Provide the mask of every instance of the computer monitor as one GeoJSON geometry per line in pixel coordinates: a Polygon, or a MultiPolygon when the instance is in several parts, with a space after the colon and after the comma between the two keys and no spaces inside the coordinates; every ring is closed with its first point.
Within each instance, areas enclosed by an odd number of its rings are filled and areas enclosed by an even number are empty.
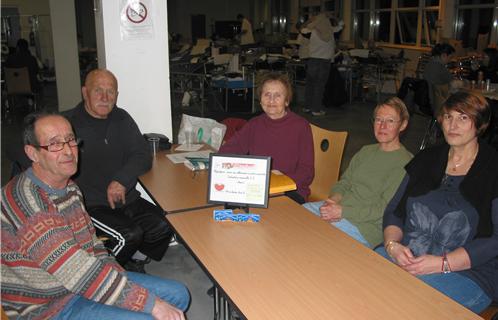
{"type": "Polygon", "coordinates": [[[212,153],[210,155],[207,202],[212,203],[223,204],[227,208],[241,207],[248,211],[248,207],[260,207],[267,208],[268,203],[271,157],[243,155],[232,155],[212,153]]]}
{"type": "Polygon", "coordinates": [[[237,34],[240,33],[241,27],[241,23],[238,21],[215,21],[215,33],[218,38],[229,39],[234,39],[237,34]]]}

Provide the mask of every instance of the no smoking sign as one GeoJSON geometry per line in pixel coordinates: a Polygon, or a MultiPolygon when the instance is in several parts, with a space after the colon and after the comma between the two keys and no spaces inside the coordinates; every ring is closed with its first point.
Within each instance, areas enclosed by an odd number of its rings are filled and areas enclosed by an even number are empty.
{"type": "Polygon", "coordinates": [[[128,5],[126,9],[126,16],[129,21],[136,24],[140,24],[140,23],[144,22],[147,17],[148,12],[146,6],[141,2],[138,3],[134,5],[128,5]]]}
{"type": "Polygon", "coordinates": [[[121,0],[120,11],[120,27],[121,39],[126,40],[135,40],[150,39],[154,37],[154,26],[153,22],[154,18],[154,8],[152,0],[121,0]]]}

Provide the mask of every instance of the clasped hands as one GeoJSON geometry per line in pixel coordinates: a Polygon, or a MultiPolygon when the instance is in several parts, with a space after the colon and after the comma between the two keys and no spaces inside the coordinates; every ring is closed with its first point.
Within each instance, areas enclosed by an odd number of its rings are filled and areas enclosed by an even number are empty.
{"type": "Polygon", "coordinates": [[[342,206],[338,203],[340,202],[330,198],[325,200],[324,204],[320,207],[320,215],[323,220],[330,222],[336,222],[342,219],[342,206]]]}
{"type": "Polygon", "coordinates": [[[389,254],[398,266],[413,275],[419,275],[437,273],[441,272],[441,265],[442,259],[440,256],[428,255],[422,255],[418,257],[415,257],[412,252],[409,248],[399,243],[395,243],[390,250],[389,254]]]}

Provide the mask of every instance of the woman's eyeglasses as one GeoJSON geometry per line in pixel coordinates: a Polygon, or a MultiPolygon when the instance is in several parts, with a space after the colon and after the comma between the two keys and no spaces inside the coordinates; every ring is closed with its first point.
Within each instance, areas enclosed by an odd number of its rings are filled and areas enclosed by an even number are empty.
{"type": "Polygon", "coordinates": [[[395,124],[401,122],[401,120],[397,120],[390,118],[386,118],[374,117],[372,120],[372,122],[376,125],[380,126],[385,123],[387,127],[391,128],[395,126],[395,124]]]}

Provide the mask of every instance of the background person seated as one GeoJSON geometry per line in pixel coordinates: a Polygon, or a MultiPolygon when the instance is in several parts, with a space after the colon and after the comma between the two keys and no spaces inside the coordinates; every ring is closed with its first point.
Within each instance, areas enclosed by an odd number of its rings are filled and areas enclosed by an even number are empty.
{"type": "Polygon", "coordinates": [[[40,90],[40,85],[38,80],[39,68],[37,59],[32,55],[29,49],[29,45],[27,40],[20,38],[17,42],[16,50],[14,54],[10,55],[7,59],[4,66],[10,68],[18,68],[27,67],[29,75],[30,80],[31,90],[36,93],[40,90]]]}
{"type": "Polygon", "coordinates": [[[400,142],[399,135],[408,126],[409,116],[407,108],[399,98],[394,97],[378,105],[374,110],[373,127],[377,144],[365,146],[353,156],[349,165],[339,181],[332,187],[330,198],[324,201],[305,203],[304,207],[367,246],[372,247],[382,242],[382,218],[385,207],[394,194],[405,174],[403,167],[413,157],[400,142]]]}
{"type": "Polygon", "coordinates": [[[257,92],[264,113],[252,119],[220,148],[219,152],[227,154],[245,154],[261,156],[272,156],[271,168],[278,170],[293,179],[297,186],[297,191],[286,193],[289,197],[302,204],[311,192],[309,188],[314,176],[314,161],[313,140],[310,126],[307,120],[297,115],[288,108],[292,98],[292,88],[287,76],[276,73],[269,73],[262,78],[257,92]]]}
{"type": "Polygon", "coordinates": [[[438,116],[447,144],[423,150],[406,166],[407,174],[385,211],[384,220],[384,247],[377,248],[377,252],[395,263],[405,270],[466,307],[477,313],[485,309],[493,299],[498,300],[498,153],[483,142],[479,142],[478,138],[488,127],[491,111],[484,97],[464,92],[460,92],[449,97],[438,116]]]}
{"type": "Polygon", "coordinates": [[[447,68],[446,64],[450,61],[451,57],[455,50],[451,45],[444,43],[435,45],[431,52],[432,56],[424,69],[423,78],[428,82],[429,88],[429,96],[434,115],[438,114],[442,104],[446,100],[450,93],[450,86],[454,77],[447,68]]]}
{"type": "Polygon", "coordinates": [[[482,66],[474,73],[472,78],[477,81],[477,74],[479,71],[483,71],[483,77],[484,81],[489,78],[491,83],[498,83],[498,50],[495,48],[487,48],[483,50],[483,55],[482,66]]]}
{"type": "Polygon", "coordinates": [[[69,178],[77,171],[78,155],[78,142],[68,121],[61,115],[38,113],[27,116],[23,133],[25,152],[32,161],[32,166],[14,178],[1,191],[1,280],[2,306],[9,318],[66,319],[183,319],[190,300],[188,291],[184,285],[178,282],[126,271],[110,256],[101,241],[97,239],[93,225],[83,205],[83,197],[78,186],[69,178]]]}

